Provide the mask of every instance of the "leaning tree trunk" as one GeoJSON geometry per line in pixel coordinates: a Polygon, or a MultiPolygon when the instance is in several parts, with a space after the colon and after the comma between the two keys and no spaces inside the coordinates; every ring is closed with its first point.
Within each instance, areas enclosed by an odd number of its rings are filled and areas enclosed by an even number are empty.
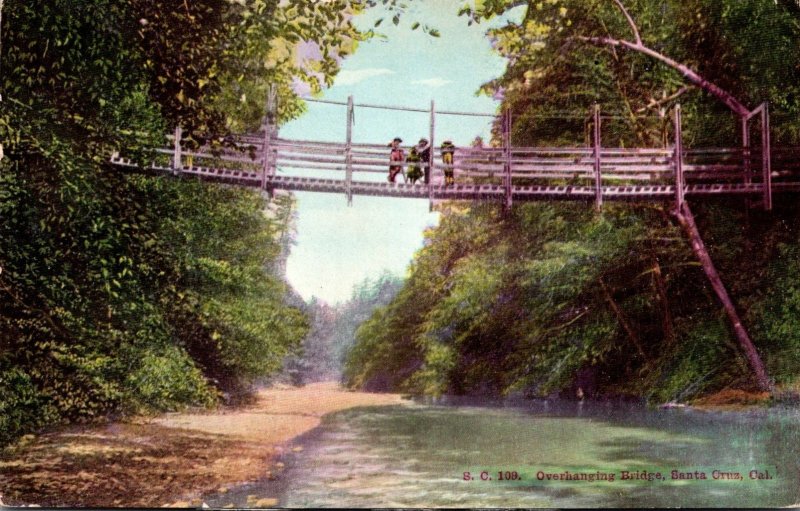
{"type": "Polygon", "coordinates": [[[695,222],[694,217],[687,202],[684,201],[679,209],[674,210],[674,214],[690,239],[693,251],[698,258],[706,275],[723,307],[733,328],[736,337],[756,377],[757,384],[760,389],[766,391],[772,391],[772,386],[762,361],[746,330],[705,246],[695,222]]]}
{"type": "Polygon", "coordinates": [[[629,50],[641,53],[661,62],[681,73],[687,81],[711,94],[740,116],[748,115],[751,111],[734,96],[686,65],[675,60],[645,45],[642,40],[638,27],[630,14],[623,4],[621,0],[613,0],[616,6],[622,13],[626,19],[634,36],[634,41],[607,36],[605,37],[577,36],[577,40],[601,46],[623,47],[629,50]]]}

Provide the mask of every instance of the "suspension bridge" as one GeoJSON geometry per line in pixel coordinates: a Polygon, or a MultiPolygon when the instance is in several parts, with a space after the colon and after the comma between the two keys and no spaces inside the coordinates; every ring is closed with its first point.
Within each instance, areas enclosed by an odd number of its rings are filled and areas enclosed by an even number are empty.
{"type": "Polygon", "coordinates": [[[774,193],[800,192],[800,147],[772,147],[769,108],[767,102],[738,117],[740,142],[728,147],[684,147],[681,107],[675,104],[670,117],[672,139],[659,147],[607,147],[603,145],[603,116],[597,104],[586,114],[587,142],[583,146],[561,147],[522,147],[511,145],[512,116],[508,111],[498,115],[466,112],[436,111],[432,101],[429,109],[393,107],[354,103],[351,95],[346,103],[313,100],[347,107],[345,140],[338,142],[280,138],[275,120],[275,95],[270,93],[265,124],[259,133],[242,135],[215,146],[197,146],[185,139],[180,128],[165,138],[165,145],[154,149],[155,159],[146,165],[116,153],[111,158],[113,164],[126,169],[197,177],[206,180],[258,188],[270,193],[276,190],[342,193],[350,204],[354,195],[428,199],[432,208],[434,201],[460,200],[501,202],[509,209],[515,201],[570,200],[593,202],[599,210],[605,201],[674,201],[673,213],[690,238],[691,246],[727,316],[733,332],[752,369],[759,389],[770,390],[772,385],[763,364],[718,273],[698,229],[687,199],[714,196],[738,196],[748,199],[748,204],[771,210],[774,193]],[[384,143],[353,143],[352,134],[355,107],[430,113],[430,152],[427,162],[390,161],[390,148],[384,143]],[[501,125],[501,143],[491,147],[456,147],[452,163],[445,163],[442,148],[436,148],[436,115],[487,116],[501,125]],[[413,164],[429,170],[429,183],[388,182],[389,166],[407,168],[413,164]],[[310,170],[315,176],[296,175],[310,170]],[[454,175],[454,181],[445,180],[446,174],[454,175]]]}
{"type": "Polygon", "coordinates": [[[511,114],[436,111],[433,101],[428,109],[355,104],[351,96],[347,102],[312,100],[346,107],[346,138],[340,142],[280,138],[275,121],[275,98],[271,95],[264,124],[258,133],[239,135],[216,147],[191,145],[179,128],[164,138],[164,146],[155,148],[156,158],[144,165],[116,153],[110,161],[119,167],[188,176],[272,191],[276,190],[342,193],[350,204],[354,195],[426,199],[431,202],[453,200],[498,201],[509,207],[516,201],[553,200],[575,200],[593,202],[599,209],[605,201],[675,200],[679,206],[687,197],[716,196],[744,196],[770,210],[774,193],[800,192],[800,147],[771,147],[768,104],[764,103],[740,119],[741,142],[735,146],[684,148],[680,105],[675,106],[671,116],[673,140],[664,147],[607,147],[603,145],[603,117],[597,104],[585,116],[591,133],[587,145],[570,147],[520,147],[510,144],[511,114]],[[412,165],[427,167],[431,176],[428,183],[410,183],[403,172],[396,182],[388,182],[389,149],[385,143],[353,143],[352,136],[355,107],[430,113],[430,160],[423,162],[390,162],[405,169],[412,165]],[[456,147],[452,164],[444,163],[441,148],[436,147],[436,115],[486,116],[498,120],[502,128],[502,141],[495,147],[456,147]],[[758,124],[758,144],[751,144],[752,124],[758,124]],[[454,173],[454,183],[445,182],[445,171],[454,173]],[[297,175],[306,171],[315,175],[297,175]]]}

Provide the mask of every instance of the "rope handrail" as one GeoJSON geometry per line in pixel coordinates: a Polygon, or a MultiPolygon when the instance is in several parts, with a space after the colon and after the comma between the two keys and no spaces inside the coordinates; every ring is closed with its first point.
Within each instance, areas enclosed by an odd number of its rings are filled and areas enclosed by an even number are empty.
{"type": "MultiPolygon", "coordinates": [[[[558,119],[579,120],[584,121],[591,118],[591,113],[584,113],[572,111],[550,111],[543,113],[525,113],[525,118],[546,119],[554,120],[558,119]]],[[[393,105],[383,105],[368,103],[354,103],[353,106],[356,107],[385,110],[400,111],[420,113],[430,113],[430,109],[424,108],[393,105]]],[[[501,117],[500,113],[479,112],[471,111],[437,110],[435,114],[461,116],[469,116],[493,118],[501,117]]],[[[601,113],[601,119],[610,120],[650,119],[656,119],[659,117],[652,115],[632,115],[621,113],[601,113]]],[[[347,102],[334,100],[314,98],[302,97],[300,99],[307,102],[343,106],[347,106],[347,102]]]]}
{"type": "MultiPolygon", "coordinates": [[[[365,103],[354,103],[353,106],[358,107],[365,108],[424,113],[430,113],[430,109],[425,109],[417,107],[396,106],[388,105],[381,105],[365,103]]],[[[495,118],[499,116],[495,113],[475,112],[466,112],[437,110],[436,114],[452,115],[473,116],[495,118]]],[[[304,101],[317,103],[347,106],[347,102],[312,98],[299,98],[304,101]]]]}

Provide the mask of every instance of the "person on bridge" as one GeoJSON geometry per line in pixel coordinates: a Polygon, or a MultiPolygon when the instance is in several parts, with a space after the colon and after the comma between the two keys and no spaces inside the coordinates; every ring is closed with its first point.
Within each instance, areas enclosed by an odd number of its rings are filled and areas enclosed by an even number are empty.
{"type": "MultiPolygon", "coordinates": [[[[391,148],[390,153],[390,162],[403,162],[405,158],[404,150],[400,146],[402,139],[398,137],[395,137],[392,142],[387,145],[391,148]]],[[[394,183],[397,175],[403,171],[402,165],[390,165],[389,170],[388,181],[394,183]]]]}
{"type": "Polygon", "coordinates": [[[445,186],[449,186],[454,184],[454,157],[455,147],[451,140],[445,140],[440,147],[441,151],[442,159],[444,166],[445,182],[445,186]]]}
{"type": "Polygon", "coordinates": [[[423,174],[419,164],[421,160],[420,154],[417,146],[412,146],[406,159],[408,164],[407,171],[407,176],[413,185],[418,179],[423,176],[423,174]]]}
{"type": "Polygon", "coordinates": [[[418,143],[416,147],[421,161],[424,174],[424,183],[427,184],[430,182],[430,161],[431,147],[429,142],[426,138],[421,138],[418,143]]]}

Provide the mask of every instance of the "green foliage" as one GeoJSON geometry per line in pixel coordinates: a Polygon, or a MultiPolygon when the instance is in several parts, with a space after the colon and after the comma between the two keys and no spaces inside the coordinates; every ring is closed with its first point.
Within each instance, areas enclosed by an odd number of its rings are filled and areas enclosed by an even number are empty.
{"type": "Polygon", "coordinates": [[[316,12],[310,2],[200,0],[173,6],[144,1],[66,0],[25,2],[6,0],[3,13],[0,135],[5,156],[0,162],[0,384],[2,392],[0,439],[4,442],[29,429],[57,421],[93,420],[115,411],[150,411],[213,403],[219,391],[241,390],[256,378],[277,371],[284,356],[303,338],[307,330],[305,315],[285,303],[286,287],[277,275],[290,243],[291,203],[276,201],[271,218],[265,212],[266,202],[255,193],[185,181],[124,176],[105,162],[113,151],[122,149],[142,161],[152,157],[147,148],[160,144],[167,128],[181,123],[195,139],[222,135],[227,127],[251,125],[260,119],[244,111],[226,111],[222,98],[238,85],[260,92],[245,99],[251,112],[262,111],[268,83],[278,83],[283,97],[282,119],[299,112],[289,86],[315,65],[313,79],[328,83],[338,68],[338,57],[351,52],[359,35],[351,28],[349,15],[362,7],[359,2],[330,2],[316,12]],[[264,49],[293,54],[305,39],[317,38],[323,60],[300,65],[291,58],[268,59],[253,67],[254,55],[264,49]]]}
{"type": "Polygon", "coordinates": [[[148,350],[143,353],[138,353],[140,360],[137,368],[131,372],[123,383],[124,388],[128,389],[128,393],[125,397],[125,406],[137,413],[170,410],[176,410],[188,403],[192,403],[209,406],[216,402],[217,396],[207,385],[203,376],[190,357],[180,348],[173,346],[166,346],[159,352],[148,350]]]}
{"type": "MultiPolygon", "coordinates": [[[[653,401],[683,400],[730,385],[748,386],[750,371],[731,335],[724,316],[682,233],[660,206],[606,205],[601,215],[582,205],[523,204],[506,217],[490,206],[474,207],[467,212],[448,210],[414,261],[406,284],[389,305],[380,309],[357,331],[357,341],[348,358],[344,377],[350,386],[381,390],[391,389],[419,394],[461,393],[499,395],[515,392],[544,395],[580,386],[585,394],[624,394],[644,396],[653,401]]],[[[752,215],[750,225],[724,201],[702,208],[702,228],[724,280],[744,312],[750,330],[767,361],[771,374],[781,382],[792,382],[797,372],[797,316],[797,285],[791,284],[800,274],[796,254],[798,227],[796,207],[785,205],[778,207],[778,223],[772,214],[752,215]]]]}
{"type": "MultiPolygon", "coordinates": [[[[612,116],[604,120],[603,142],[607,145],[664,145],[671,142],[669,110],[677,101],[683,105],[685,146],[736,141],[738,124],[728,108],[717,99],[685,82],[681,73],[648,55],[616,46],[588,42],[585,38],[602,37],[635,41],[633,31],[614,2],[607,0],[531,0],[522,23],[511,23],[489,31],[498,52],[511,62],[504,76],[484,85],[483,91],[490,94],[502,91],[515,117],[514,136],[524,145],[556,143],[573,145],[585,141],[586,126],[583,118],[594,101],[600,104],[604,114],[612,116]]],[[[799,141],[795,119],[800,103],[798,92],[800,65],[796,45],[800,32],[796,17],[782,3],[697,0],[687,1],[635,0],[623,2],[639,30],[644,45],[696,71],[752,108],[764,101],[770,101],[773,112],[786,112],[773,118],[774,139],[787,144],[799,141]]],[[[463,12],[477,22],[504,12],[517,2],[479,2],[474,8],[463,12]]]]}
{"type": "MultiPolygon", "coordinates": [[[[502,393],[521,391],[543,394],[573,385],[590,391],[644,395],[653,400],[684,399],[728,385],[748,387],[749,374],[716,301],[686,242],[662,206],[605,206],[603,214],[595,216],[583,206],[525,205],[504,219],[483,206],[465,213],[448,211],[415,261],[403,291],[361,327],[345,373],[351,385],[405,390],[420,393],[502,393]]],[[[510,62],[503,76],[483,86],[483,93],[502,95],[513,116],[512,143],[523,146],[588,144],[586,114],[593,103],[602,105],[604,145],[669,147],[673,142],[669,112],[677,101],[683,105],[684,145],[732,145],[738,142],[738,123],[720,99],[687,83],[678,70],[647,54],[606,43],[598,37],[636,42],[636,33],[617,3],[610,0],[530,0],[521,23],[510,23],[488,31],[496,50],[510,62]]],[[[751,108],[763,101],[771,102],[773,143],[786,145],[799,143],[800,55],[796,50],[800,34],[797,6],[792,1],[776,2],[624,0],[645,46],[698,72],[751,108]]],[[[781,384],[796,380],[798,344],[797,331],[798,224],[797,207],[788,201],[769,214],[747,212],[735,201],[694,205],[707,246],[774,378],[781,384]]],[[[503,0],[468,3],[459,13],[478,23],[504,13],[521,2],[503,0]]]]}
{"type": "Polygon", "coordinates": [[[43,398],[28,374],[17,367],[0,372],[0,445],[5,445],[27,431],[47,423],[59,419],[58,411],[43,398]]]}

